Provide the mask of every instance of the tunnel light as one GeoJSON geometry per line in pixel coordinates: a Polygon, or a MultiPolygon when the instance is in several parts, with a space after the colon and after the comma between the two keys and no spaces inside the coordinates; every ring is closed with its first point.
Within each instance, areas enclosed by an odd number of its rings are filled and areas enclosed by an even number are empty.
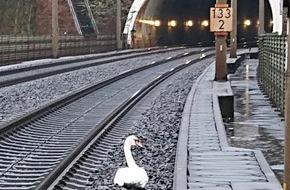
{"type": "Polygon", "coordinates": [[[270,20],[270,26],[274,25],[273,24],[273,20],[270,20]]]}
{"type": "Polygon", "coordinates": [[[155,26],[159,27],[161,24],[160,20],[155,20],[154,22],[154,26],[155,26]]]}
{"type": "Polygon", "coordinates": [[[175,20],[171,20],[168,22],[168,26],[172,27],[176,27],[177,26],[177,22],[175,20]]]}
{"type": "Polygon", "coordinates": [[[192,27],[193,25],[193,21],[192,20],[188,20],[188,22],[187,20],[185,25],[188,27],[192,27]]]}
{"type": "Polygon", "coordinates": [[[206,27],[210,26],[209,25],[209,21],[207,20],[205,20],[201,22],[201,26],[206,27]]]}
{"type": "Polygon", "coordinates": [[[251,25],[251,21],[248,19],[244,21],[244,25],[246,26],[250,26],[251,25]]]}
{"type": "Polygon", "coordinates": [[[144,20],[140,19],[139,22],[142,23],[147,24],[153,26],[157,26],[157,27],[161,25],[161,22],[158,20],[153,21],[155,20],[144,20]]]}
{"type": "Polygon", "coordinates": [[[150,25],[154,25],[154,22],[151,20],[144,20],[140,19],[139,22],[142,23],[150,25]]]}

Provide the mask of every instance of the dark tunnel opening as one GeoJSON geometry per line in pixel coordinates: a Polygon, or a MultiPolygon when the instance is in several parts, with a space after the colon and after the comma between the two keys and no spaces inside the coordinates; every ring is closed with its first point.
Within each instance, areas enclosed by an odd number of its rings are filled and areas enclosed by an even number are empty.
{"type": "MultiPolygon", "coordinates": [[[[213,46],[215,38],[214,33],[210,32],[209,25],[209,13],[210,7],[214,7],[216,0],[182,0],[184,1],[176,0],[153,0],[151,1],[147,1],[140,11],[134,26],[136,33],[134,41],[134,47],[138,47],[161,46],[166,45],[171,46],[183,44],[194,46],[213,46]]],[[[237,31],[238,43],[242,44],[246,41],[257,41],[258,31],[259,1],[247,0],[238,1],[238,16],[237,31]]],[[[269,2],[265,0],[265,31],[269,33],[272,31],[272,14],[269,2]]],[[[229,5],[232,2],[228,1],[229,5]]]]}

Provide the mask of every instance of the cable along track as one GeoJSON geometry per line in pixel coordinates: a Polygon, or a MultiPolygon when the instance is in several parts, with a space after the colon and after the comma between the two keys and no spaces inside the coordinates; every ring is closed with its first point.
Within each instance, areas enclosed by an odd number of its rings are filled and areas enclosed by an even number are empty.
{"type": "MultiPolygon", "coordinates": [[[[143,87],[145,91],[147,83],[155,84],[159,82],[152,80],[172,67],[178,64],[170,60],[168,64],[160,65],[152,64],[126,73],[96,85],[93,85],[81,91],[53,103],[50,106],[41,108],[30,115],[25,116],[14,122],[6,126],[1,132],[5,132],[0,138],[0,145],[1,149],[0,158],[0,170],[1,174],[0,181],[0,189],[34,189],[37,185],[39,189],[43,189],[55,179],[79,153],[102,129],[104,125],[111,121],[111,117],[118,114],[118,109],[121,110],[129,103],[138,97],[137,95],[143,92],[138,90],[143,87]]],[[[181,69],[187,65],[179,63],[181,69]]],[[[163,77],[158,77],[161,82],[163,77]]],[[[173,69],[172,73],[178,69],[173,69]]],[[[165,76],[171,74],[167,73],[165,76]]]]}

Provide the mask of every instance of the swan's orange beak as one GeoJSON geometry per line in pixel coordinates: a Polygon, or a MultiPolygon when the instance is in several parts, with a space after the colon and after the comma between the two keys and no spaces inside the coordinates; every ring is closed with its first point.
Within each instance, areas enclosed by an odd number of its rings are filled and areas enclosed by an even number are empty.
{"type": "Polygon", "coordinates": [[[136,146],[143,147],[140,140],[135,140],[135,142],[136,146]]]}

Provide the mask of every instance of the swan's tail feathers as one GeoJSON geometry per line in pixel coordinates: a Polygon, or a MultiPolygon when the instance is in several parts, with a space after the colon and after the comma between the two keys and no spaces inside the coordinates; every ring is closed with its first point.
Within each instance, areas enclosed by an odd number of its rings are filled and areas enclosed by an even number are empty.
{"type": "Polygon", "coordinates": [[[120,186],[123,186],[124,184],[124,180],[123,182],[122,176],[120,170],[121,169],[117,170],[117,171],[114,178],[114,184],[116,184],[120,186]]]}
{"type": "Polygon", "coordinates": [[[140,173],[142,177],[140,178],[143,180],[140,180],[140,185],[143,189],[145,187],[149,180],[149,178],[147,174],[147,173],[144,168],[140,168],[140,173]]]}
{"type": "Polygon", "coordinates": [[[148,178],[141,181],[140,182],[140,187],[144,188],[148,182],[149,179],[148,178]]]}
{"type": "Polygon", "coordinates": [[[114,184],[116,184],[120,186],[124,186],[124,182],[122,181],[114,180],[114,184]]]}

